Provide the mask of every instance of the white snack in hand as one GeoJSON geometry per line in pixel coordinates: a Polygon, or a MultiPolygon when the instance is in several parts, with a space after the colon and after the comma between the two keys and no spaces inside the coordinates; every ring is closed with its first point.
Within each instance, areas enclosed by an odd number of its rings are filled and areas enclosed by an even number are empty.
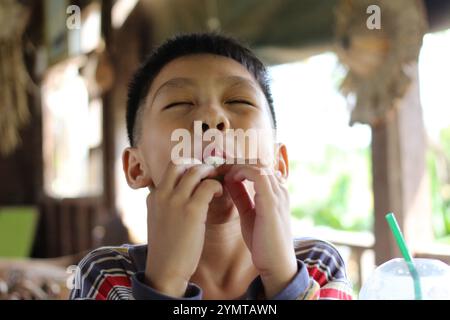
{"type": "Polygon", "coordinates": [[[225,164],[225,159],[223,157],[211,156],[204,159],[204,163],[212,166],[217,167],[221,165],[225,164]]]}
{"type": "Polygon", "coordinates": [[[175,164],[180,165],[200,164],[202,163],[201,161],[195,158],[179,158],[178,160],[177,158],[175,164]]]}

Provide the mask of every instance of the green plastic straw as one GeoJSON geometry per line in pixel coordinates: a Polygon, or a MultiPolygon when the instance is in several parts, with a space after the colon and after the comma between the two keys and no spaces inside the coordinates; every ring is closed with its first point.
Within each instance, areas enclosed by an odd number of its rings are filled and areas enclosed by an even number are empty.
{"type": "Polygon", "coordinates": [[[385,217],[388,223],[400,250],[402,255],[406,262],[413,280],[414,285],[415,297],[416,300],[422,300],[422,293],[421,289],[420,278],[416,268],[415,267],[410,253],[408,249],[405,241],[396,219],[394,213],[388,213],[385,217]]]}

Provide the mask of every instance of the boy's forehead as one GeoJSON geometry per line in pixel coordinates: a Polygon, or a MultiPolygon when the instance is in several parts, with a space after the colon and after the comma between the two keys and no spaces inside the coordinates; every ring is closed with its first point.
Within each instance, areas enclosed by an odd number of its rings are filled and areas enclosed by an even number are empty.
{"type": "Polygon", "coordinates": [[[197,54],[180,57],[175,59],[164,66],[155,78],[148,93],[150,95],[154,95],[158,90],[164,86],[175,88],[194,86],[205,80],[209,83],[215,83],[221,85],[246,85],[258,88],[258,83],[246,68],[235,60],[226,57],[209,54],[197,54]]]}

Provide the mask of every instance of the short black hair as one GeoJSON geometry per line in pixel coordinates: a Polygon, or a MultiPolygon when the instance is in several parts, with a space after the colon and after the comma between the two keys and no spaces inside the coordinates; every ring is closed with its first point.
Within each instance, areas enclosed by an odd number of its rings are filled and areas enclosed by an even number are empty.
{"type": "Polygon", "coordinates": [[[141,106],[144,104],[147,95],[153,81],[165,65],[179,57],[195,54],[210,54],[222,56],[233,59],[245,67],[254,77],[259,84],[264,94],[269,106],[273,128],[276,129],[276,119],[273,105],[273,101],[270,89],[268,73],[266,67],[256,56],[251,50],[240,43],[234,38],[223,34],[215,33],[191,33],[189,34],[180,34],[168,39],[161,45],[152,51],[135,73],[130,82],[128,90],[128,95],[126,117],[128,138],[131,146],[135,146],[138,134],[136,127],[136,123],[141,106]]]}

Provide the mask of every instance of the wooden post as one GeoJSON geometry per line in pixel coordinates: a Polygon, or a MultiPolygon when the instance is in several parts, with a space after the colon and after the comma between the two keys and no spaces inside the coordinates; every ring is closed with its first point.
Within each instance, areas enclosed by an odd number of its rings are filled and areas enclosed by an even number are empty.
{"type": "Polygon", "coordinates": [[[373,182],[375,213],[375,222],[374,227],[376,264],[378,265],[390,259],[401,256],[384,217],[389,212],[394,212],[412,253],[418,248],[432,240],[430,192],[426,168],[426,139],[419,93],[417,63],[410,69],[412,80],[411,84],[405,95],[386,116],[380,123],[372,126],[372,146],[373,182]]]}
{"type": "MultiPolygon", "coordinates": [[[[115,144],[114,139],[115,125],[113,108],[113,104],[111,100],[111,92],[104,92],[102,99],[103,105],[103,117],[102,119],[103,125],[103,185],[104,203],[107,210],[107,214],[112,215],[116,214],[115,197],[115,174],[114,170],[115,144]]],[[[105,50],[107,53],[111,50],[112,32],[111,16],[112,8],[112,0],[105,0],[101,2],[102,34],[105,44],[105,50]]]]}

